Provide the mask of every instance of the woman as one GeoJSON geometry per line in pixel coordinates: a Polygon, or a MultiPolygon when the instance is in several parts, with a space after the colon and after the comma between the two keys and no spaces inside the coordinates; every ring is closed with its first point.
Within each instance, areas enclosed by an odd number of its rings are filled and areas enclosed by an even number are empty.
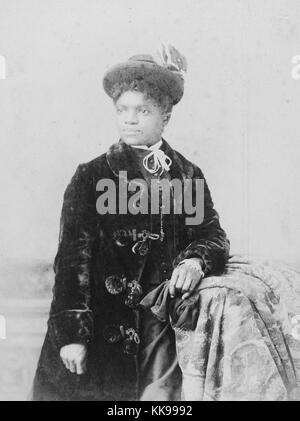
{"type": "Polygon", "coordinates": [[[176,354],[175,335],[168,320],[159,320],[151,312],[140,305],[140,300],[170,279],[168,293],[174,302],[180,297],[187,300],[205,276],[222,273],[229,255],[229,242],[219,222],[219,216],[214,208],[209,189],[200,169],[174,150],[161,136],[170,118],[172,109],[182,98],[184,87],[183,75],[186,70],[186,59],[173,47],[163,48],[159,63],[150,55],[138,55],[109,69],[103,81],[105,91],[112,98],[115,107],[120,138],[119,142],[112,145],[106,153],[86,164],[80,165],[65,192],[58,252],[54,262],[55,282],[47,332],[35,377],[33,400],[180,400],[182,377],[176,354]],[[197,207],[190,206],[194,197],[197,207]]]}

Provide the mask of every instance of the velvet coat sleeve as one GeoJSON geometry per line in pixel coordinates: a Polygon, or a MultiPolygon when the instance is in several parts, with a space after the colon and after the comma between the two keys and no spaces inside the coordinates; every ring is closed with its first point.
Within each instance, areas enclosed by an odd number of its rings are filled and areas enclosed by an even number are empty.
{"type": "Polygon", "coordinates": [[[189,244],[181,251],[173,261],[173,266],[175,267],[183,260],[189,258],[196,257],[200,259],[203,272],[206,275],[220,274],[224,271],[225,265],[229,257],[230,242],[220,224],[218,212],[214,208],[214,204],[212,200],[211,194],[204,176],[200,168],[195,167],[195,173],[194,178],[203,179],[204,181],[204,217],[202,223],[187,228],[188,236],[190,240],[189,244]]]}
{"type": "Polygon", "coordinates": [[[91,258],[96,235],[96,212],[93,187],[93,180],[84,164],[79,166],[65,192],[60,224],[60,230],[58,251],[54,261],[55,283],[53,289],[53,297],[48,324],[50,338],[57,348],[73,343],[80,343],[88,345],[92,339],[93,333],[93,316],[91,308],[91,258]]]}

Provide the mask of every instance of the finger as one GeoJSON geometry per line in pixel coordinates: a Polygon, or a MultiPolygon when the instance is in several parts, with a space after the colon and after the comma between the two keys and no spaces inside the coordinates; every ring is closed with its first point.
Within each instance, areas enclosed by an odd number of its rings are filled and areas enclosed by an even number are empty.
{"type": "Polygon", "coordinates": [[[62,361],[66,369],[69,369],[69,364],[67,359],[66,358],[62,358],[62,361]]]}
{"type": "Polygon", "coordinates": [[[70,372],[75,373],[76,373],[76,365],[74,361],[70,361],[69,364],[69,368],[70,372]]]}
{"type": "Polygon", "coordinates": [[[176,291],[181,292],[186,278],[187,272],[186,268],[183,267],[185,266],[181,266],[181,268],[178,273],[178,277],[175,286],[175,290],[178,290],[176,291]]]}
{"type": "Polygon", "coordinates": [[[178,268],[175,268],[173,271],[169,286],[169,293],[172,299],[175,295],[175,286],[178,275],[178,268]]]}
{"type": "Polygon", "coordinates": [[[182,287],[182,292],[183,294],[188,292],[191,288],[192,281],[193,279],[191,273],[188,272],[186,275],[186,277],[184,283],[182,287]]]}
{"type": "Polygon", "coordinates": [[[188,299],[193,293],[193,291],[189,291],[187,292],[182,295],[182,300],[188,299]]]}
{"type": "Polygon", "coordinates": [[[83,374],[83,364],[81,362],[77,362],[76,365],[76,373],[79,375],[83,374]]]}
{"type": "Polygon", "coordinates": [[[191,282],[189,289],[189,291],[185,292],[182,297],[183,300],[189,298],[195,291],[200,284],[201,279],[192,279],[191,282]]]}
{"type": "Polygon", "coordinates": [[[193,279],[190,287],[190,291],[192,291],[192,292],[199,287],[202,278],[195,278],[197,279],[193,279]]]}
{"type": "Polygon", "coordinates": [[[79,375],[83,374],[86,370],[86,365],[85,361],[80,361],[82,362],[77,362],[76,365],[76,373],[79,375]]]}

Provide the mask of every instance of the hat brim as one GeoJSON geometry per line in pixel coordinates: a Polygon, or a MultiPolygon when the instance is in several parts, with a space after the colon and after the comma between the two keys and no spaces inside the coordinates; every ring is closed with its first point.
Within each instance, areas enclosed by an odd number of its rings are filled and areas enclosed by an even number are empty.
{"type": "Polygon", "coordinates": [[[103,86],[106,93],[112,98],[115,84],[123,82],[129,82],[135,79],[142,79],[148,81],[148,82],[158,86],[165,94],[170,96],[174,106],[179,102],[183,95],[184,89],[184,82],[181,76],[155,63],[149,62],[133,61],[129,61],[114,66],[105,73],[103,80],[103,86]]]}

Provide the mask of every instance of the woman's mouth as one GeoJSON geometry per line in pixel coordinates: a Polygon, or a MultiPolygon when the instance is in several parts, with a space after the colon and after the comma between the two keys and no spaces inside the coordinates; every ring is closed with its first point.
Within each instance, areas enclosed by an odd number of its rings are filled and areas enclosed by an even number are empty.
{"type": "Polygon", "coordinates": [[[125,129],[123,131],[125,134],[136,135],[141,133],[141,130],[125,129]]]}

